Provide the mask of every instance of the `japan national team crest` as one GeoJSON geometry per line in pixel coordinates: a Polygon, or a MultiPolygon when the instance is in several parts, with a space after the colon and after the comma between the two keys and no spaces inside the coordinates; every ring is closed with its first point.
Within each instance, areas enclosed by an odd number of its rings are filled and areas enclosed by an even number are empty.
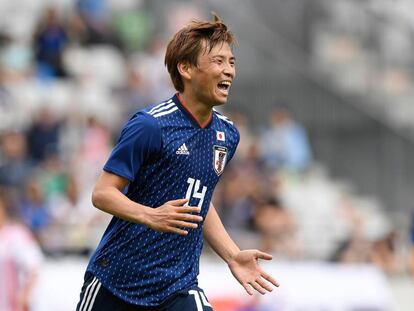
{"type": "Polygon", "coordinates": [[[215,171],[217,175],[221,175],[224,169],[226,163],[227,157],[227,148],[225,147],[214,145],[213,150],[213,166],[215,171]]]}

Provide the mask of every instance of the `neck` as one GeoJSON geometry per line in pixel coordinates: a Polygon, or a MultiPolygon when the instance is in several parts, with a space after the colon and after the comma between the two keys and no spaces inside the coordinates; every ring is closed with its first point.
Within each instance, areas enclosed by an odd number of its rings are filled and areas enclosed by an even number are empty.
{"type": "Polygon", "coordinates": [[[182,103],[185,107],[193,116],[202,127],[207,124],[210,120],[212,115],[212,106],[208,105],[201,101],[196,98],[190,94],[186,92],[182,92],[184,93],[179,93],[179,97],[182,103]]]}

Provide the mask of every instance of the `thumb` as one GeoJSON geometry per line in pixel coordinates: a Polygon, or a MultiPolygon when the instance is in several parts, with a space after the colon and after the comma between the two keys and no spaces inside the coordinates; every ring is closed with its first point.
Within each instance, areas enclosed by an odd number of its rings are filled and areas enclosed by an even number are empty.
{"type": "Polygon", "coordinates": [[[256,251],[256,257],[261,259],[268,260],[272,260],[273,256],[267,253],[259,251],[256,251]]]}

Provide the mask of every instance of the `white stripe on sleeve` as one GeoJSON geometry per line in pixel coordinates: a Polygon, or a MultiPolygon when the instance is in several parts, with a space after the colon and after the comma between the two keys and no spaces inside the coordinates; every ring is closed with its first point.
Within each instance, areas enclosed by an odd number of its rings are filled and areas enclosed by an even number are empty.
{"type": "Polygon", "coordinates": [[[167,102],[163,102],[159,104],[152,108],[149,112],[151,115],[154,111],[155,110],[156,110],[172,102],[172,99],[168,100],[167,102]]]}
{"type": "Polygon", "coordinates": [[[171,103],[167,105],[166,105],[154,110],[150,111],[150,114],[154,115],[155,114],[162,111],[166,110],[176,105],[174,104],[176,103],[171,103]]]}
{"type": "Polygon", "coordinates": [[[156,119],[157,118],[161,116],[169,114],[179,109],[178,108],[176,105],[175,107],[169,110],[161,112],[158,113],[153,115],[156,119]]]}

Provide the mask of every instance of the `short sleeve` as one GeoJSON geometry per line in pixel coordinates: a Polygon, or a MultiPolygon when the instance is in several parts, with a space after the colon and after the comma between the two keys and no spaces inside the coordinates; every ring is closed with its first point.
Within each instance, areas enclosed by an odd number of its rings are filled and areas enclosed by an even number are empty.
{"type": "Polygon", "coordinates": [[[161,149],[162,141],[160,128],[156,120],[150,115],[143,112],[139,112],[124,126],[119,139],[104,167],[104,170],[125,178],[132,182],[139,170],[145,163],[149,159],[157,154],[161,149]]]}

